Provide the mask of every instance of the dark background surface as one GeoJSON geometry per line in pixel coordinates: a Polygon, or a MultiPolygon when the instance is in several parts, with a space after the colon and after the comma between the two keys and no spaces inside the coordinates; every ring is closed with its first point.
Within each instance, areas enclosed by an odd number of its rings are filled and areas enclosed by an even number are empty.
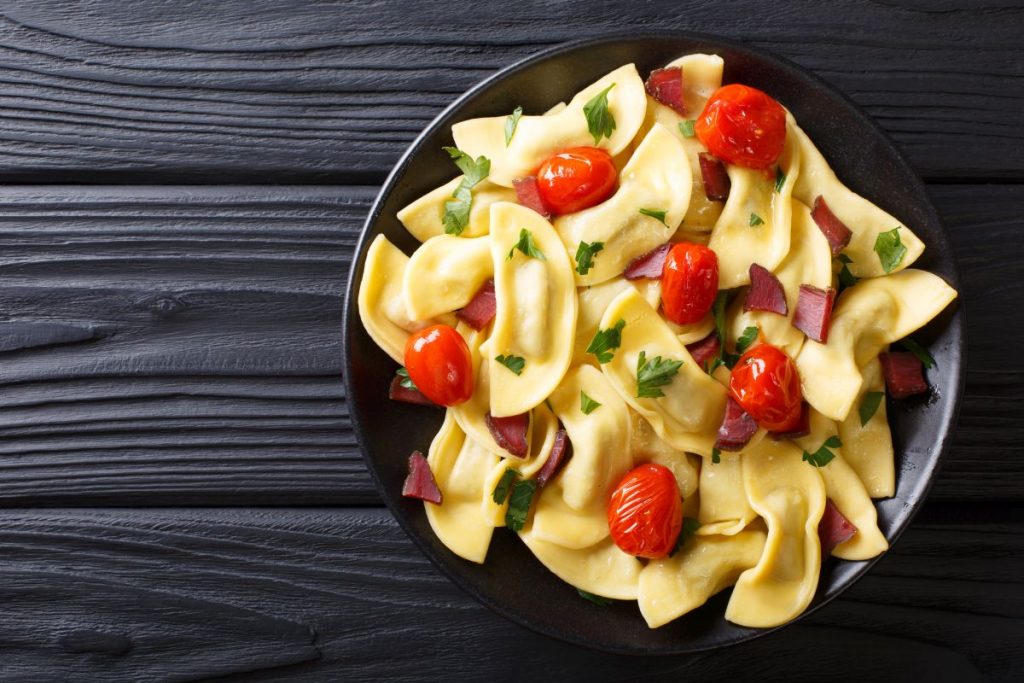
{"type": "Polygon", "coordinates": [[[971,3],[945,1],[517,3],[223,1],[218,3],[6,1],[0,13],[0,474],[0,681],[385,680],[771,680],[1019,680],[1024,672],[1024,363],[1020,357],[1024,213],[1024,3],[1005,0],[971,3]],[[818,73],[866,108],[916,164],[951,235],[963,274],[968,318],[968,380],[957,436],[926,507],[892,551],[844,596],[792,628],[725,651],[694,656],[640,659],[598,654],[532,634],[479,607],[428,564],[381,506],[354,444],[340,376],[340,298],[359,227],[379,184],[406,144],[456,95],[505,64],[560,41],[631,28],[715,31],[774,51],[818,73]]]}

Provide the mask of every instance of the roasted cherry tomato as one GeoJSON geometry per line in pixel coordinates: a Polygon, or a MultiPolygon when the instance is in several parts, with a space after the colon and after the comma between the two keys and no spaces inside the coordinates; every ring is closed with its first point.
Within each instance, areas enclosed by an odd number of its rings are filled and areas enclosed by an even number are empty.
{"type": "Polygon", "coordinates": [[[712,307],[718,291],[718,263],[716,253],[703,245],[685,242],[673,245],[666,256],[662,276],[662,304],[665,315],[672,321],[681,325],[696,323],[704,317],[712,307]]]}
{"type": "Polygon", "coordinates": [[[774,99],[762,91],[740,84],[729,84],[718,89],[709,99],[696,121],[694,129],[697,136],[713,155],[734,165],[757,169],[765,169],[774,163],[782,153],[786,134],[786,116],[783,107],[774,99]]]}
{"type": "Polygon", "coordinates": [[[558,215],[574,213],[601,203],[613,193],[617,179],[617,172],[611,157],[605,150],[593,147],[576,147],[555,154],[542,164],[537,174],[537,187],[546,206],[558,215]]]}
{"type": "Polygon", "coordinates": [[[675,547],[682,526],[682,500],[676,480],[671,470],[661,465],[650,463],[638,466],[625,475],[613,491],[608,508],[608,520],[611,537],[619,548],[630,555],[653,559],[667,556],[675,547]]]}
{"type": "Polygon", "coordinates": [[[732,398],[763,427],[772,432],[786,432],[795,430],[801,421],[802,397],[799,373],[794,363],[782,350],[763,342],[744,353],[732,370],[729,388],[732,398]]]}
{"type": "Polygon", "coordinates": [[[453,328],[447,325],[437,324],[423,329],[411,335],[406,343],[404,361],[410,378],[422,394],[438,405],[451,406],[464,402],[471,397],[473,390],[473,377],[470,351],[463,337],[453,328]]]}

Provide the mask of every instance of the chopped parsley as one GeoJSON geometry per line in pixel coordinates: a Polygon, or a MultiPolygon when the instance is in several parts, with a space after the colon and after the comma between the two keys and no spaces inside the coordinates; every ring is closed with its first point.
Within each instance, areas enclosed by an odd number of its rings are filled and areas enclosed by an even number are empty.
{"type": "Polygon", "coordinates": [[[859,406],[859,416],[862,427],[868,423],[877,411],[884,396],[884,392],[872,391],[867,391],[863,397],[859,406]]]}
{"type": "Polygon", "coordinates": [[[538,259],[542,261],[546,261],[544,254],[538,249],[530,231],[524,228],[520,232],[519,238],[515,245],[510,249],[506,260],[512,260],[514,253],[517,249],[527,256],[538,259]]]}
{"type": "Polygon", "coordinates": [[[506,118],[504,129],[505,143],[507,148],[511,141],[523,112],[522,106],[517,106],[511,115],[506,118]]]}
{"type": "Polygon", "coordinates": [[[737,353],[742,354],[757,340],[759,332],[759,327],[755,326],[748,326],[743,331],[736,344],[736,349],[737,353]]]}
{"type": "Polygon", "coordinates": [[[532,500],[537,487],[536,481],[530,480],[520,480],[513,485],[505,518],[506,527],[515,532],[520,531],[525,524],[532,500]]]}
{"type": "Polygon", "coordinates": [[[755,227],[764,224],[764,220],[757,214],[752,212],[749,218],[748,225],[751,227],[755,227]]]}
{"type": "Polygon", "coordinates": [[[776,193],[780,193],[787,179],[787,175],[782,171],[781,167],[777,167],[776,170],[774,190],[776,193]]]}
{"type": "Polygon", "coordinates": [[[874,250],[878,255],[880,262],[885,273],[891,273],[900,265],[907,252],[907,248],[902,244],[899,233],[899,226],[890,231],[880,233],[877,237],[874,246],[874,250]]]}
{"type": "Polygon", "coordinates": [[[818,450],[813,453],[803,452],[803,460],[818,468],[826,466],[835,458],[835,454],[829,449],[834,448],[838,448],[842,446],[841,441],[838,436],[830,436],[818,450]]]}
{"type": "Polygon", "coordinates": [[[585,392],[581,390],[581,411],[584,415],[588,415],[602,405],[602,404],[589,397],[585,392]]]}
{"type": "Polygon", "coordinates": [[[509,493],[516,478],[520,476],[520,472],[515,469],[508,467],[502,474],[492,493],[492,500],[499,505],[503,504],[507,498],[509,493]]]}
{"type": "Polygon", "coordinates": [[[694,126],[696,121],[691,119],[679,122],[678,126],[681,133],[685,138],[691,138],[695,137],[695,131],[694,126]]]}
{"type": "Polygon", "coordinates": [[[674,549],[669,553],[669,557],[674,556],[697,531],[701,525],[697,519],[685,517],[682,522],[681,529],[674,549]]]}
{"type": "Polygon", "coordinates": [[[604,243],[597,241],[589,244],[585,241],[581,241],[575,255],[575,259],[577,263],[576,270],[580,275],[586,275],[593,266],[593,261],[597,253],[604,249],[604,243]]]}
{"type": "Polygon", "coordinates": [[[489,175],[490,165],[490,160],[483,156],[478,157],[475,161],[468,155],[454,147],[443,147],[463,174],[463,178],[453,194],[451,199],[445,202],[442,220],[445,234],[460,235],[468,224],[472,205],[472,196],[471,189],[489,175]]]}
{"type": "Polygon", "coordinates": [[[608,363],[614,358],[614,350],[618,349],[621,344],[621,332],[625,325],[625,320],[619,319],[612,328],[598,331],[585,352],[594,354],[600,364],[608,363]]]}
{"type": "Polygon", "coordinates": [[[717,447],[713,447],[712,452],[711,458],[713,464],[719,464],[721,461],[721,451],[717,447]]]}
{"type": "Polygon", "coordinates": [[[608,606],[612,604],[612,600],[594,594],[578,588],[577,589],[579,596],[599,606],[604,607],[608,606]]]}
{"type": "Polygon", "coordinates": [[[851,287],[857,283],[858,278],[852,274],[848,267],[849,264],[853,263],[852,259],[844,253],[840,253],[837,258],[842,264],[838,277],[840,283],[843,288],[851,287]]]}
{"type": "Polygon", "coordinates": [[[927,350],[911,338],[907,337],[899,342],[906,350],[910,352],[921,361],[925,368],[932,369],[936,364],[935,360],[927,350]]]}
{"type": "Polygon", "coordinates": [[[513,355],[499,355],[494,358],[498,363],[502,364],[512,372],[518,376],[521,375],[525,366],[525,358],[513,355]]]}
{"type": "Polygon", "coordinates": [[[656,398],[665,396],[660,387],[670,384],[673,378],[684,363],[680,360],[663,359],[660,355],[650,360],[646,358],[646,351],[641,351],[637,362],[637,398],[656,398]]]}
{"type": "Polygon", "coordinates": [[[587,121],[588,129],[594,140],[596,146],[602,137],[610,138],[617,126],[613,116],[608,110],[608,101],[607,97],[610,90],[615,86],[615,82],[588,101],[582,109],[587,121]]]}
{"type": "Polygon", "coordinates": [[[667,211],[661,210],[657,210],[641,208],[639,211],[640,214],[654,218],[667,226],[665,219],[666,217],[667,211]]]}
{"type": "Polygon", "coordinates": [[[401,378],[399,383],[403,388],[418,391],[418,388],[411,379],[406,368],[401,366],[396,372],[396,375],[401,378]]]}
{"type": "Polygon", "coordinates": [[[725,341],[726,337],[725,328],[726,323],[725,318],[725,314],[728,303],[729,293],[726,289],[718,292],[712,308],[713,317],[720,343],[718,356],[712,360],[707,370],[708,374],[713,374],[716,369],[723,365],[731,370],[739,358],[739,354],[728,353],[725,349],[725,341]]]}

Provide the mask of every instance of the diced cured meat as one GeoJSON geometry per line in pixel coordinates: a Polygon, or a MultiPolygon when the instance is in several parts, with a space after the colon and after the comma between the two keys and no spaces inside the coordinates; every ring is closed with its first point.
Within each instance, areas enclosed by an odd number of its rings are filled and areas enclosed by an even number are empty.
{"type": "Polygon", "coordinates": [[[492,436],[497,444],[514,456],[522,458],[526,456],[528,451],[527,435],[530,416],[528,412],[517,415],[504,417],[494,417],[488,412],[485,417],[485,421],[492,436]]]}
{"type": "Polygon", "coordinates": [[[731,186],[731,181],[727,173],[723,162],[710,154],[706,153],[699,153],[699,162],[705,194],[710,200],[725,202],[728,198],[731,186]]]}
{"type": "Polygon", "coordinates": [[[404,497],[414,498],[441,505],[443,497],[437,485],[427,460],[420,451],[414,451],[408,458],[408,473],[403,486],[402,493],[404,497]]]}
{"type": "Polygon", "coordinates": [[[636,258],[628,265],[623,274],[626,280],[647,279],[662,279],[664,265],[671,243],[666,243],[636,258]]]}
{"type": "Polygon", "coordinates": [[[519,204],[533,210],[547,219],[551,218],[553,214],[551,210],[547,207],[542,197],[538,188],[537,180],[535,176],[527,176],[513,180],[513,186],[516,192],[517,200],[519,204]]]}
{"type": "Polygon", "coordinates": [[[827,342],[832,311],[836,293],[836,289],[830,287],[824,290],[808,285],[800,285],[797,307],[792,321],[792,325],[806,334],[808,338],[821,343],[827,342]]]}
{"type": "Polygon", "coordinates": [[[388,395],[391,400],[413,404],[437,407],[437,405],[416,389],[411,389],[401,385],[403,378],[396,375],[392,380],[389,389],[388,395]]]}
{"type": "Polygon", "coordinates": [[[718,431],[718,435],[715,447],[721,450],[732,451],[741,450],[750,440],[756,432],[758,427],[756,421],[735,401],[729,396],[723,421],[718,431]]]}
{"type": "Polygon", "coordinates": [[[749,267],[749,275],[751,283],[749,291],[744,302],[744,311],[766,311],[784,315],[788,315],[788,307],[783,286],[773,273],[758,264],[754,263],[749,267]]]}
{"type": "Polygon", "coordinates": [[[825,510],[817,528],[823,557],[831,554],[834,548],[850,539],[857,533],[858,529],[844,516],[830,499],[826,499],[825,510]]]}
{"type": "Polygon", "coordinates": [[[837,256],[850,242],[853,232],[839,219],[831,211],[823,197],[819,195],[814,201],[812,212],[812,218],[824,235],[829,243],[833,256],[837,256]]]}
{"type": "Polygon", "coordinates": [[[645,84],[646,93],[660,103],[671,108],[683,117],[688,113],[683,98],[683,74],[680,66],[657,69],[651,72],[645,84]]]}
{"type": "Polygon", "coordinates": [[[538,473],[535,479],[539,487],[543,487],[556,475],[572,455],[572,444],[565,429],[559,429],[555,436],[554,443],[550,455],[541,469],[538,473]]]}
{"type": "Polygon", "coordinates": [[[710,361],[718,355],[720,348],[720,342],[716,331],[712,331],[708,336],[701,340],[688,345],[686,347],[694,361],[699,367],[704,367],[705,363],[710,361]]]}
{"type": "Polygon", "coordinates": [[[887,391],[892,398],[899,399],[928,392],[928,386],[924,376],[923,364],[914,354],[907,352],[890,352],[880,354],[879,359],[881,363],[887,391]]]}
{"type": "Polygon", "coordinates": [[[455,313],[458,318],[478,331],[487,327],[496,315],[496,301],[494,281],[490,279],[484,283],[471,300],[464,308],[455,313]]]}

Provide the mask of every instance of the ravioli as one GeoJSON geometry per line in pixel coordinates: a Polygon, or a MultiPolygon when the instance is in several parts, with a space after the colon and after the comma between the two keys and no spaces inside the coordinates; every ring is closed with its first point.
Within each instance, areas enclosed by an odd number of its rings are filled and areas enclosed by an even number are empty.
{"type": "MultiPolygon", "coordinates": [[[[461,183],[463,176],[459,176],[414,201],[399,211],[397,216],[409,233],[421,242],[425,242],[431,238],[445,234],[443,219],[445,206],[461,183]]],[[[469,220],[460,237],[479,237],[489,234],[490,206],[498,201],[516,201],[516,194],[513,189],[497,185],[484,179],[472,188],[472,199],[469,220]]]]}
{"type": "Polygon", "coordinates": [[[578,315],[572,364],[576,365],[586,363],[597,364],[596,358],[586,351],[594,337],[599,330],[600,322],[611,301],[622,292],[634,287],[654,307],[658,307],[660,300],[660,280],[644,280],[628,281],[620,277],[590,287],[580,288],[578,295],[578,315]]]}
{"type": "Polygon", "coordinates": [[[702,526],[695,532],[699,535],[734,535],[742,531],[758,516],[751,506],[744,488],[742,453],[721,452],[718,464],[707,460],[701,468],[699,481],[700,501],[698,520],[702,526]]]}
{"type": "Polygon", "coordinates": [[[643,123],[647,105],[643,82],[632,63],[614,70],[581,91],[562,109],[543,116],[524,115],[519,120],[512,139],[506,144],[504,131],[507,115],[463,121],[452,125],[454,141],[459,149],[474,158],[484,156],[491,161],[489,181],[505,187],[511,187],[515,179],[534,174],[540,165],[555,152],[575,146],[595,146],[606,149],[613,157],[627,147],[643,123]],[[583,106],[612,85],[607,94],[608,110],[615,120],[615,128],[610,137],[603,137],[595,143],[588,126],[583,106]]]}
{"type": "Polygon", "coordinates": [[[468,238],[439,235],[424,242],[413,254],[405,268],[402,289],[407,311],[414,319],[423,320],[460,309],[470,302],[481,286],[494,275],[490,237],[468,238]]]}
{"type": "Polygon", "coordinates": [[[895,472],[893,443],[887,416],[886,402],[884,394],[885,388],[880,362],[875,358],[862,368],[863,385],[855,403],[859,408],[867,392],[883,393],[877,409],[866,424],[862,425],[859,410],[851,410],[846,419],[839,424],[838,429],[843,446],[844,458],[857,474],[871,498],[886,498],[895,495],[895,472]]]}
{"type": "Polygon", "coordinates": [[[577,299],[569,258],[550,223],[534,211],[518,205],[502,202],[491,206],[491,235],[497,310],[489,346],[490,410],[494,416],[510,416],[526,412],[549,396],[561,380],[569,366],[572,355],[577,313],[577,299]],[[526,230],[544,258],[529,257],[516,247],[522,237],[526,230]],[[522,358],[526,363],[518,374],[498,360],[498,356],[522,358]]]}
{"type": "Polygon", "coordinates": [[[619,187],[613,196],[597,206],[556,218],[554,225],[567,250],[574,255],[582,242],[603,244],[602,250],[595,255],[592,267],[585,274],[575,271],[578,285],[591,285],[600,283],[620,275],[632,260],[667,242],[685,215],[689,203],[692,184],[691,172],[682,143],[661,124],[655,124],[620,173],[619,187]],[[663,219],[644,214],[640,211],[664,212],[663,219]]]}
{"type": "Polygon", "coordinates": [[[640,573],[644,566],[640,560],[621,551],[609,537],[592,546],[580,549],[572,549],[538,539],[529,525],[519,534],[522,540],[540,562],[562,580],[581,590],[610,599],[636,600],[640,573]]]}

